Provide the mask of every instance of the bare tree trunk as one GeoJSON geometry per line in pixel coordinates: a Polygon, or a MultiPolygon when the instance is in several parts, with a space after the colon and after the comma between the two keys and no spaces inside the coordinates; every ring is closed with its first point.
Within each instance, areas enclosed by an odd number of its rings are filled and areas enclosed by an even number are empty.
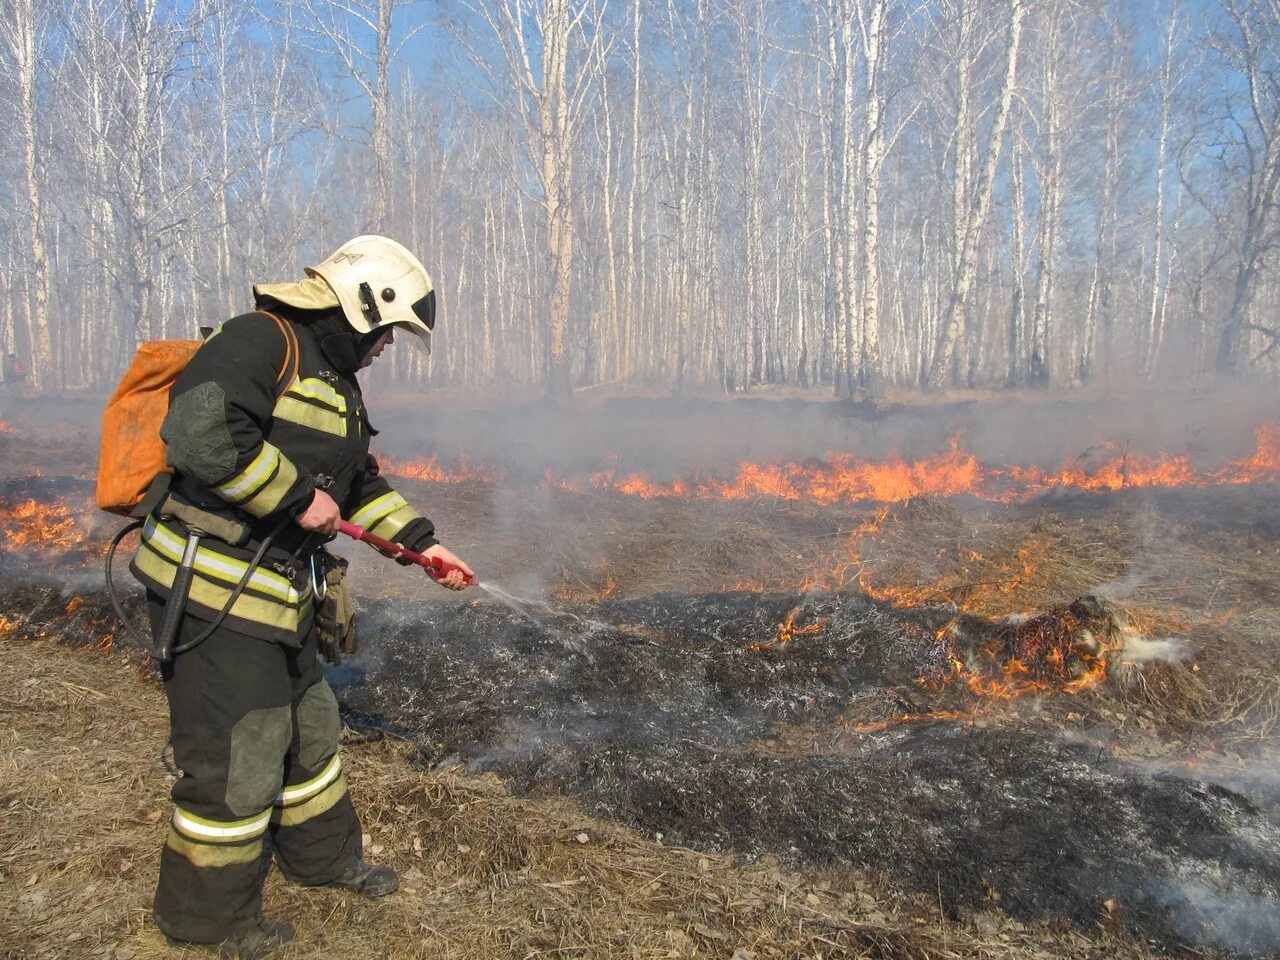
{"type": "Polygon", "coordinates": [[[389,132],[390,90],[389,75],[392,51],[392,18],[396,0],[378,0],[375,42],[375,63],[374,92],[370,99],[375,190],[372,222],[376,231],[388,230],[389,198],[390,137],[389,132]]]}
{"type": "Polygon", "coordinates": [[[1059,38],[1062,25],[1060,17],[1051,11],[1045,40],[1043,91],[1045,142],[1045,157],[1040,173],[1041,214],[1037,244],[1038,254],[1037,278],[1032,320],[1031,349],[1028,370],[1028,382],[1031,387],[1048,388],[1052,380],[1052,344],[1053,298],[1056,275],[1057,239],[1063,187],[1062,180],[1062,120],[1059,99],[1057,58],[1060,54],[1059,38]]]}
{"type": "Polygon", "coordinates": [[[621,315],[618,246],[616,231],[616,159],[615,155],[613,111],[609,88],[609,72],[602,63],[596,82],[600,89],[600,146],[601,180],[599,194],[603,221],[601,225],[606,251],[604,266],[608,300],[608,311],[606,320],[598,334],[590,338],[603,356],[594,365],[596,369],[585,372],[589,381],[593,375],[604,381],[616,381],[620,375],[619,371],[623,323],[621,315]]]}
{"type": "Polygon", "coordinates": [[[880,356],[880,299],[879,222],[880,191],[885,145],[884,123],[885,95],[881,82],[888,50],[887,0],[874,0],[869,20],[863,23],[866,87],[864,168],[864,222],[862,288],[862,354],[860,366],[860,384],[870,397],[879,397],[884,390],[880,356]]]}
{"type": "MultiPolygon", "coordinates": [[[[1219,341],[1215,368],[1218,374],[1231,376],[1240,373],[1246,358],[1250,317],[1257,281],[1266,257],[1280,244],[1280,233],[1270,225],[1280,202],[1280,68],[1274,56],[1275,39],[1280,30],[1280,0],[1222,0],[1238,32],[1233,52],[1238,70],[1248,85],[1248,133],[1241,132],[1242,147],[1247,155],[1243,230],[1235,269],[1231,303],[1219,341]]],[[[1280,329],[1272,326],[1257,328],[1272,338],[1273,345],[1280,342],[1280,329]]]]}
{"type": "Polygon", "coordinates": [[[838,228],[834,220],[833,201],[838,177],[832,148],[833,106],[830,97],[822,97],[824,114],[819,117],[822,169],[821,198],[823,273],[823,296],[819,342],[818,379],[838,381],[838,348],[836,344],[840,306],[839,283],[839,260],[841,256],[838,239],[838,228]]]}
{"type": "Polygon", "coordinates": [[[1165,279],[1165,220],[1167,168],[1173,92],[1173,68],[1174,42],[1177,30],[1179,8],[1174,4],[1166,30],[1163,54],[1160,71],[1161,102],[1156,165],[1156,198],[1152,234],[1152,261],[1145,350],[1141,360],[1141,372],[1145,379],[1151,379],[1156,368],[1159,345],[1163,339],[1162,318],[1162,289],[1165,279]]]}
{"type": "Polygon", "coordinates": [[[857,308],[856,295],[859,273],[857,257],[859,233],[858,204],[860,189],[859,164],[863,154],[857,149],[855,119],[855,58],[857,47],[854,35],[854,0],[837,0],[836,26],[833,32],[835,75],[840,90],[839,107],[836,112],[838,132],[836,139],[839,159],[839,202],[836,212],[836,267],[839,322],[837,336],[836,395],[852,400],[856,390],[862,355],[862,318],[857,308]]]}
{"type": "Polygon", "coordinates": [[[957,340],[962,326],[969,293],[976,273],[977,247],[989,204],[1005,126],[1015,84],[1020,33],[1025,10],[1022,0],[1010,0],[1010,28],[1005,71],[988,147],[987,156],[966,220],[961,252],[937,346],[926,384],[934,390],[942,387],[953,362],[957,340]]]}
{"type": "Polygon", "coordinates": [[[1025,189],[1022,173],[1022,151],[1019,138],[1015,136],[1010,147],[1012,175],[1012,294],[1007,343],[1007,363],[1006,386],[1016,387],[1022,384],[1022,361],[1024,345],[1026,253],[1023,231],[1025,222],[1025,189]]]}
{"type": "Polygon", "coordinates": [[[539,114],[543,153],[542,178],[545,190],[551,282],[549,319],[550,341],[549,368],[549,392],[555,398],[566,401],[572,395],[571,373],[567,342],[572,282],[574,232],[568,123],[570,110],[566,79],[569,39],[572,21],[568,0],[546,0],[542,16],[543,42],[542,95],[539,114]]]}
{"type": "Polygon", "coordinates": [[[623,298],[623,328],[618,345],[620,378],[630,380],[635,374],[635,353],[634,342],[637,317],[637,280],[638,258],[636,230],[636,216],[639,199],[641,124],[642,61],[641,32],[643,5],[636,2],[632,8],[633,82],[630,131],[631,141],[626,220],[625,271],[623,298]]]}
{"type": "Polygon", "coordinates": [[[1118,216],[1117,201],[1120,160],[1119,138],[1122,115],[1121,76],[1118,62],[1112,57],[1106,85],[1106,156],[1104,166],[1101,203],[1098,216],[1094,250],[1094,266],[1077,371],[1081,384],[1091,383],[1096,373],[1095,364],[1100,325],[1104,349],[1109,348],[1114,321],[1113,312],[1113,280],[1116,268],[1115,235],[1118,216]]]}
{"type": "Polygon", "coordinates": [[[38,0],[15,0],[9,8],[12,18],[0,28],[0,41],[18,93],[18,133],[22,146],[22,164],[25,207],[25,243],[28,254],[26,295],[27,309],[22,339],[30,354],[30,376],[33,386],[40,390],[53,386],[58,378],[53,366],[53,351],[49,320],[49,268],[44,239],[44,200],[41,187],[40,124],[37,96],[38,40],[41,29],[42,6],[38,0]]]}

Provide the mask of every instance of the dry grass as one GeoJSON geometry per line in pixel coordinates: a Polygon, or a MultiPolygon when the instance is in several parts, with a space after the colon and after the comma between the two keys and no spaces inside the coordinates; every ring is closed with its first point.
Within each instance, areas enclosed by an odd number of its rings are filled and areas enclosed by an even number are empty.
{"type": "MultiPolygon", "coordinates": [[[[871,957],[904,960],[971,958],[1148,956],[1141,947],[1100,927],[1094,936],[1021,924],[995,913],[957,921],[941,918],[927,899],[896,899],[874,878],[851,872],[796,871],[665,846],[621,827],[589,819],[561,798],[514,799],[496,779],[453,772],[423,774],[408,767],[409,743],[349,742],[344,755],[373,856],[400,869],[404,889],[387,901],[370,903],[335,892],[292,888],[273,875],[266,897],[269,912],[295,920],[301,934],[285,957],[506,958],[762,958],[871,957]]],[[[0,759],[0,956],[8,958],[77,957],[122,960],[201,955],[169,948],[149,920],[149,902],[168,809],[167,781],[158,758],[167,733],[163,697],[134,662],[43,641],[24,642],[0,639],[0,713],[4,720],[0,759]]]]}
{"type": "Polygon", "coordinates": [[[1256,545],[1248,533],[1208,533],[1194,525],[1156,512],[1094,508],[1079,516],[1044,510],[1022,517],[1001,512],[967,513],[947,501],[923,500],[885,511],[868,521],[815,565],[814,582],[858,588],[895,603],[944,603],[987,618],[1044,610],[1096,593],[1120,602],[1130,622],[1147,638],[1177,640],[1183,660],[1116,666],[1111,685],[1048,715],[1057,724],[1067,710],[1106,719],[1130,753],[1168,752],[1172,743],[1196,752],[1241,750],[1268,744],[1280,727],[1280,675],[1274,657],[1280,552],[1274,544],[1256,545]]]}

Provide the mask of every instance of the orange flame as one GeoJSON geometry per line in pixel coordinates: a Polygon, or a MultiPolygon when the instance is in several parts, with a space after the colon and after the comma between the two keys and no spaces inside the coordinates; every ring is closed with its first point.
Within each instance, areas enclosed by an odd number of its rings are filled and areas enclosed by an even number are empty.
{"type": "Polygon", "coordinates": [[[1100,644],[1096,635],[1087,633],[1073,606],[1017,621],[1007,621],[984,647],[965,656],[958,648],[960,634],[956,620],[938,632],[938,641],[942,643],[951,666],[950,673],[942,678],[921,677],[919,681],[924,688],[942,688],[961,681],[976,697],[1008,701],[1031,694],[1058,692],[1074,695],[1102,684],[1108,677],[1110,650],[1100,644]]]}
{"type": "Polygon", "coordinates": [[[80,550],[100,555],[105,553],[107,544],[95,542],[91,533],[92,522],[88,519],[92,512],[86,504],[81,510],[65,500],[44,503],[28,498],[7,509],[0,509],[0,541],[6,549],[44,549],[53,548],[59,551],[80,550]]]}
{"type": "Polygon", "coordinates": [[[783,622],[779,624],[777,639],[763,643],[753,643],[748,645],[748,649],[757,652],[765,649],[772,648],[783,649],[797,636],[806,636],[819,634],[826,628],[829,618],[821,618],[810,624],[798,628],[795,623],[801,612],[801,606],[796,606],[789,611],[783,622]]]}
{"type": "Polygon", "coordinates": [[[1203,487],[1280,481],[1280,423],[1264,423],[1255,430],[1255,452],[1216,470],[1198,474],[1186,455],[1139,456],[1112,443],[1101,446],[1112,454],[1100,465],[1088,468],[1073,460],[1048,469],[1035,466],[985,466],[963,448],[961,435],[952,436],[948,451],[916,461],[893,457],[880,461],[863,460],[846,453],[830,454],[825,461],[740,463],[731,479],[724,480],[704,471],[693,471],[662,484],[643,472],[624,472],[618,468],[616,454],[605,458],[610,465],[583,480],[546,471],[546,484],[568,491],[603,490],[641,498],[683,498],[741,500],[764,497],[821,504],[860,502],[898,503],[920,496],[970,495],[987,501],[1004,502],[1026,499],[1056,487],[1096,492],[1163,487],[1203,487]]]}
{"type": "Polygon", "coordinates": [[[76,519],[66,504],[61,502],[45,504],[30,499],[20,503],[4,517],[4,525],[0,529],[11,547],[43,545],[68,546],[74,545],[73,532],[76,525],[76,519]]]}
{"type": "Polygon", "coordinates": [[[455,484],[467,482],[491,483],[496,479],[496,475],[492,470],[472,463],[464,457],[459,458],[457,470],[450,471],[441,466],[437,456],[433,455],[427,458],[407,461],[400,461],[387,457],[379,457],[381,472],[391,475],[429,482],[455,484]]]}

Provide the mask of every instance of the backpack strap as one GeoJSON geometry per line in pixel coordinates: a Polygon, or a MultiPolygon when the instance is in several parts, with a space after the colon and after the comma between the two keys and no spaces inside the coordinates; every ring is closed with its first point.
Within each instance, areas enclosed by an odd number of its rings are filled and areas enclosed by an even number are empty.
{"type": "Polygon", "coordinates": [[[277,325],[285,340],[286,346],[286,355],[277,376],[277,397],[282,396],[297,377],[299,369],[299,358],[300,350],[296,334],[289,322],[276,314],[260,309],[259,312],[269,316],[277,325]]]}

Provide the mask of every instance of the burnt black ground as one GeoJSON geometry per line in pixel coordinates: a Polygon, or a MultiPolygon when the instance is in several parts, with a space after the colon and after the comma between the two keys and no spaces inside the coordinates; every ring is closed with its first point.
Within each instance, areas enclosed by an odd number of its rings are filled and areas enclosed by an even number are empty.
{"type": "MultiPolygon", "coordinates": [[[[776,755],[759,744],[779,722],[829,724],[860,701],[884,703],[890,713],[922,698],[915,681],[923,673],[944,670],[934,632],[952,617],[946,610],[899,611],[853,596],[737,593],[697,597],[670,595],[595,605],[590,623],[574,622],[567,613],[546,628],[489,605],[442,611],[411,603],[387,605],[366,618],[366,634],[380,638],[338,680],[347,709],[389,720],[421,737],[424,763],[455,759],[508,777],[522,791],[551,786],[580,796],[591,810],[692,845],[880,869],[905,888],[935,895],[950,912],[994,901],[1020,919],[1060,914],[1085,927],[1099,920],[1110,900],[1127,926],[1159,943],[1217,946],[1259,955],[1280,949],[1280,830],[1245,796],[1220,786],[1135,770],[1091,746],[1051,738],[1044,732],[943,723],[898,726],[882,733],[842,739],[838,752],[776,755]],[[824,631],[775,646],[779,624],[798,603],[797,627],[828,618],[824,631]]],[[[985,625],[968,619],[965,631],[982,634],[985,625]]]]}
{"type": "MultiPolygon", "coordinates": [[[[1069,742],[1044,731],[941,722],[901,725],[805,750],[771,750],[768,740],[779,724],[830,725],[843,712],[878,703],[886,714],[932,706],[914,683],[938,653],[933,632],[951,617],[947,611],[896,611],[852,595],[723,594],[700,597],[669,595],[540,613],[541,624],[487,601],[472,606],[388,601],[364,612],[362,653],[330,674],[351,721],[393,728],[419,739],[421,763],[457,762],[505,776],[520,791],[553,790],[574,794],[590,810],[692,846],[780,856],[798,862],[871,868],[953,912],[996,904],[1018,918],[1062,916],[1086,928],[1108,914],[1163,947],[1211,946],[1257,957],[1280,950],[1280,826],[1259,809],[1277,800],[1264,778],[1243,792],[1192,779],[1146,773],[1086,744],[1069,742]],[[827,617],[826,629],[776,647],[778,625],[798,603],[797,627],[827,617]]],[[[20,631],[56,631],[70,642],[92,643],[110,623],[105,597],[93,591],[68,615],[71,593],[49,586],[14,587],[17,571],[9,566],[0,607],[23,614],[20,631]]]]}

